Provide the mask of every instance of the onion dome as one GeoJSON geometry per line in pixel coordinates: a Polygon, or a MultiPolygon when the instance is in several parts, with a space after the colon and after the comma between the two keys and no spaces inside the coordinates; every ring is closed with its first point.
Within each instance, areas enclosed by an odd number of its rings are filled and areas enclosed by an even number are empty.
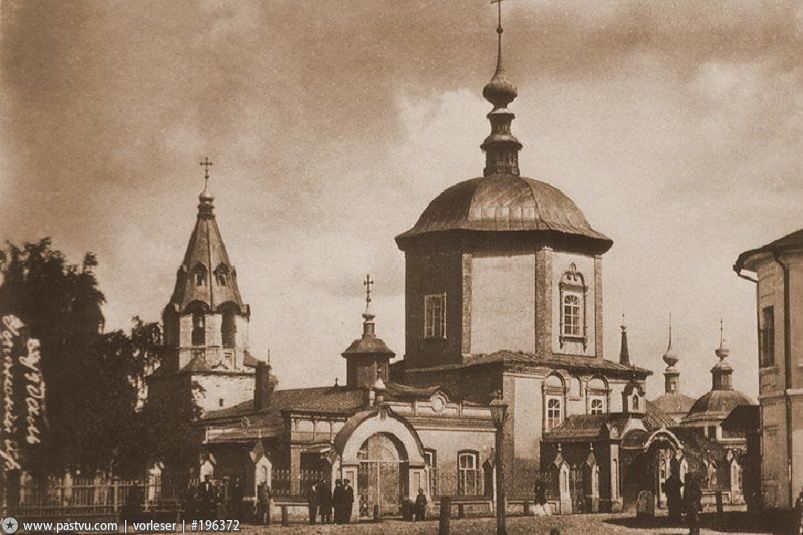
{"type": "Polygon", "coordinates": [[[523,146],[511,132],[511,123],[515,116],[506,107],[518,96],[515,86],[506,78],[503,66],[501,41],[502,29],[500,24],[498,28],[498,55],[495,73],[483,90],[483,96],[494,106],[487,116],[491,125],[491,132],[481,145],[486,160],[483,176],[458,183],[444,191],[430,203],[413,227],[395,238],[399,247],[405,251],[417,238],[453,231],[468,231],[472,233],[505,232],[514,231],[550,244],[554,242],[576,246],[595,254],[602,254],[612,247],[612,240],[592,228],[581,211],[571,199],[558,189],[542,181],[520,176],[518,153],[523,146]]]}
{"type": "Polygon", "coordinates": [[[384,341],[375,335],[375,316],[371,310],[371,286],[373,282],[368,274],[364,283],[366,287],[366,308],[363,314],[363,332],[361,338],[354,340],[346,350],[341,354],[347,363],[347,386],[352,387],[371,388],[384,377],[389,377],[389,361],[396,354],[388,348],[384,341]]]}
{"type": "Polygon", "coordinates": [[[725,418],[735,407],[743,405],[755,405],[754,401],[740,391],[733,389],[731,378],[733,369],[727,360],[729,351],[725,345],[721,327],[721,335],[720,346],[714,352],[720,360],[711,370],[712,376],[712,390],[697,400],[691,408],[684,421],[711,418],[725,418]]]}

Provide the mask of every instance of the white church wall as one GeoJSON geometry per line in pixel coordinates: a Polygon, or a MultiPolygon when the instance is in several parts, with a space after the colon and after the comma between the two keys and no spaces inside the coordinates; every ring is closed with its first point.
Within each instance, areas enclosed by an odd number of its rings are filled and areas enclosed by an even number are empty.
{"type": "Polygon", "coordinates": [[[505,375],[506,387],[512,383],[513,396],[512,413],[514,439],[513,443],[514,455],[516,459],[530,459],[537,464],[540,459],[540,441],[542,433],[544,413],[543,404],[543,392],[542,387],[543,377],[520,375],[505,375]]]}
{"type": "Polygon", "coordinates": [[[205,412],[233,406],[253,398],[253,376],[225,375],[198,375],[193,378],[201,388],[194,391],[195,400],[199,407],[205,412]]]}
{"type": "Polygon", "coordinates": [[[471,268],[471,353],[488,353],[503,349],[514,351],[534,352],[535,348],[535,254],[523,254],[504,256],[473,256],[471,268]]]}

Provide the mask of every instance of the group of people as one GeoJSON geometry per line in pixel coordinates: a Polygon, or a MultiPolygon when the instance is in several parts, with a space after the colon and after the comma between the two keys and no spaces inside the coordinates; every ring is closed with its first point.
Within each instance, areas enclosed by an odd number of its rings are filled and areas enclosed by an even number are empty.
{"type": "Polygon", "coordinates": [[[240,519],[242,515],[242,507],[244,495],[244,488],[239,477],[230,482],[227,490],[221,481],[213,482],[208,474],[200,485],[188,484],[182,496],[182,507],[185,519],[211,520],[224,519],[240,519]]]}
{"type": "Polygon", "coordinates": [[[309,512],[309,523],[315,525],[318,514],[322,524],[328,524],[333,522],[337,524],[345,524],[350,522],[354,500],[354,490],[348,479],[342,480],[337,478],[333,492],[329,483],[325,481],[318,481],[310,485],[307,490],[307,501],[309,512]]]}
{"type": "Polygon", "coordinates": [[[698,535],[700,531],[700,522],[699,513],[702,509],[702,491],[698,475],[690,471],[686,474],[685,483],[680,479],[678,471],[673,467],[670,477],[664,482],[664,491],[667,497],[667,503],[669,518],[673,523],[680,523],[684,510],[690,535],[698,535]]]}

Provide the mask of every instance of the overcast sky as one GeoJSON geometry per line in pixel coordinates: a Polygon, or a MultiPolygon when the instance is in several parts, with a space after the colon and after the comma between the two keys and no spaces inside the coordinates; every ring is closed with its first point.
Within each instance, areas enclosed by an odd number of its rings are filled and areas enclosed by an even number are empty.
{"type": "MultiPolygon", "coordinates": [[[[195,217],[204,155],[215,161],[210,182],[219,223],[245,299],[251,306],[251,350],[262,358],[270,347],[281,387],[328,384],[346,375],[341,353],[360,332],[364,274],[374,277],[378,333],[398,355],[403,354],[404,261],[392,238],[412,226],[430,200],[449,185],[481,174],[484,162],[479,146],[489,130],[481,90],[492,74],[495,58],[495,11],[486,0],[436,1],[146,1],[48,2],[4,0],[1,5],[3,136],[0,151],[0,238],[17,242],[48,236],[77,263],[86,250],[97,253],[108,327],[127,327],[133,315],[156,321],[170,294],[195,217]]],[[[625,1],[509,0],[504,4],[507,76],[519,87],[513,130],[522,142],[521,173],[550,182],[575,200],[593,226],[615,240],[604,260],[605,358],[617,359],[621,316],[626,314],[632,360],[656,371],[648,386],[650,398],[662,393],[668,314],[673,313],[682,390],[695,396],[708,390],[722,316],[737,387],[754,396],[757,391],[755,287],[731,271],[737,254],[803,227],[803,4],[796,1],[625,1]]]]}

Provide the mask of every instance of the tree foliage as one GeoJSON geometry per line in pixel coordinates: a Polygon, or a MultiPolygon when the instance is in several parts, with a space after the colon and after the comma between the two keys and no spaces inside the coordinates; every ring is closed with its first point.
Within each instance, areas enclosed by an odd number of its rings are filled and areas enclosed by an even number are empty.
{"type": "Polygon", "coordinates": [[[69,264],[62,252],[52,248],[50,238],[20,246],[9,244],[0,254],[0,314],[13,313],[29,326],[31,335],[41,341],[42,370],[47,387],[46,402],[47,425],[41,445],[29,452],[28,465],[40,472],[58,472],[66,469],[109,470],[122,475],[140,473],[148,460],[177,456],[176,451],[187,451],[192,434],[188,431],[197,412],[189,398],[170,407],[143,409],[145,377],[160,364],[161,331],[158,323],[146,323],[134,317],[130,334],[120,330],[105,332],[102,306],[105,300],[93,270],[98,262],[93,254],[86,254],[81,265],[69,264]]]}

